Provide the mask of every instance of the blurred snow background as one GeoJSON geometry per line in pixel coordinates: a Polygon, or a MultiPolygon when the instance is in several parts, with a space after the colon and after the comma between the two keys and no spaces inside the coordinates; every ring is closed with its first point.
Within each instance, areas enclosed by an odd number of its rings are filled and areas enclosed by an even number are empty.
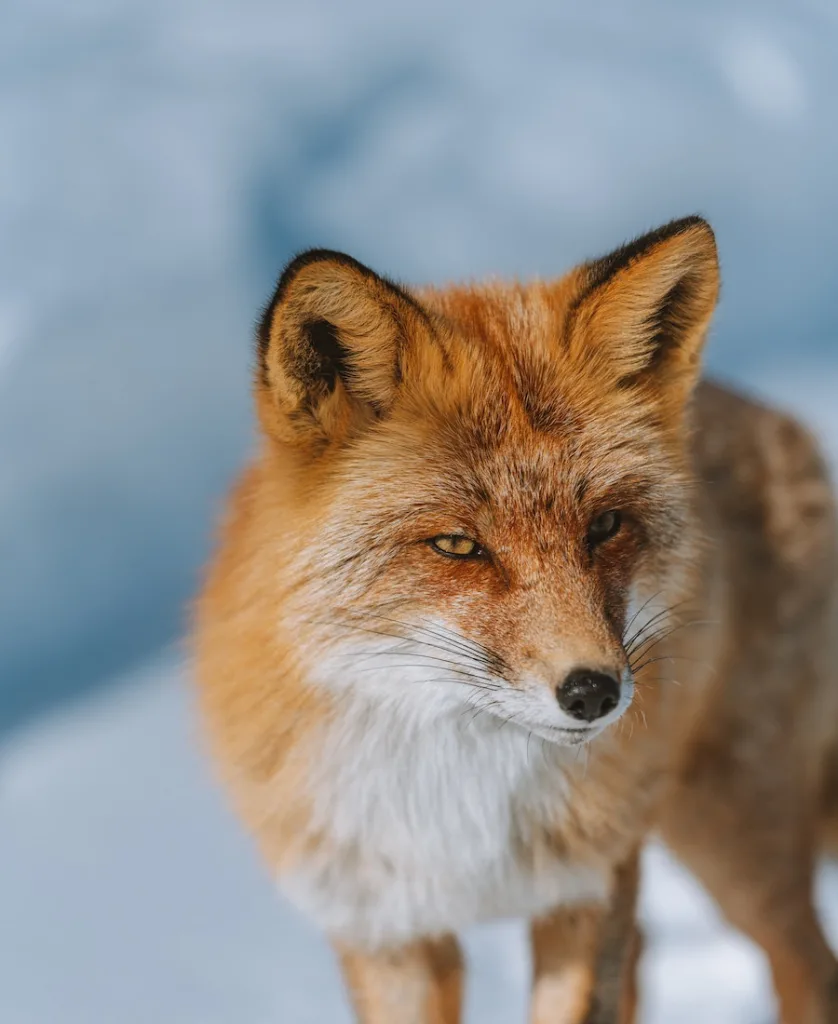
{"type": "MultiPolygon", "coordinates": [[[[0,1020],[19,1023],[340,1021],[345,1010],[321,941],[269,899],[269,886],[206,777],[191,735],[181,669],[157,653],[179,636],[222,493],[251,442],[248,384],[252,322],[282,263],[297,249],[315,244],[341,248],[408,282],[496,273],[549,275],[672,217],[702,211],[717,228],[726,285],[707,361],[713,369],[803,413],[838,453],[838,128],[838,8],[829,0],[695,0],[691,3],[521,0],[514,5],[353,3],[186,0],[5,0],[0,18],[0,708],[0,1020]]],[[[657,851],[646,905],[658,938],[649,963],[649,1021],[762,1023],[769,1017],[760,961],[744,941],[721,930],[699,895],[657,851]]],[[[514,1021],[526,965],[503,927],[474,935],[470,948],[480,968],[473,1021],[514,1021]]]]}

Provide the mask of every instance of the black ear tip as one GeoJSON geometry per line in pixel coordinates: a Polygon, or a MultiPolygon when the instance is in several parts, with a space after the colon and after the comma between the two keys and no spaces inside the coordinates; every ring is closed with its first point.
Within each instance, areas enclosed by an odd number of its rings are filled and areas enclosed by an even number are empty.
{"type": "Polygon", "coordinates": [[[334,264],[354,270],[366,277],[376,277],[372,270],[348,254],[339,251],[322,248],[311,248],[298,254],[290,260],[281,273],[274,293],[268,305],[269,309],[281,302],[290,284],[303,269],[314,264],[324,262],[334,264]]]}
{"type": "Polygon", "coordinates": [[[264,306],[259,318],[256,332],[257,344],[257,355],[260,375],[264,376],[266,370],[265,361],[270,342],[270,334],[274,310],[282,301],[291,283],[304,268],[318,262],[327,262],[350,268],[368,277],[375,277],[374,272],[351,256],[340,251],[317,247],[304,250],[293,257],[286,265],[281,273],[274,291],[264,306]]]}
{"type": "Polygon", "coordinates": [[[709,221],[703,216],[696,214],[681,219],[681,220],[673,222],[673,226],[680,226],[680,230],[675,231],[674,234],[678,234],[690,231],[696,231],[703,234],[707,237],[715,244],[715,232],[709,221]]]}
{"type": "Polygon", "coordinates": [[[318,262],[328,262],[351,268],[367,275],[374,276],[374,272],[355,258],[343,252],[326,248],[311,248],[298,254],[290,260],[280,276],[278,288],[289,282],[305,267],[318,262]]]}
{"type": "Polygon", "coordinates": [[[675,229],[670,237],[681,235],[690,235],[693,255],[703,260],[718,263],[718,245],[714,229],[707,219],[699,215],[693,215],[672,223],[675,229]]]}
{"type": "Polygon", "coordinates": [[[282,301],[290,285],[302,270],[311,265],[318,263],[329,263],[352,269],[367,278],[376,278],[375,272],[354,258],[343,252],[322,248],[312,248],[295,255],[283,269],[273,293],[264,308],[260,322],[260,339],[262,334],[261,328],[268,322],[268,326],[273,309],[282,301]]]}
{"type": "Polygon", "coordinates": [[[663,226],[673,228],[675,233],[697,227],[708,230],[712,229],[707,219],[702,214],[692,214],[681,218],[676,219],[663,226]]]}
{"type": "Polygon", "coordinates": [[[681,233],[689,233],[690,237],[689,249],[691,257],[697,264],[706,269],[715,266],[718,273],[719,259],[718,244],[715,233],[710,223],[704,218],[700,216],[685,218],[686,226],[681,233]]]}
{"type": "Polygon", "coordinates": [[[704,235],[714,239],[714,232],[709,222],[703,215],[693,214],[670,221],[638,237],[627,244],[626,248],[636,248],[641,251],[682,235],[695,233],[704,235]]]}
{"type": "Polygon", "coordinates": [[[588,294],[658,245],[687,234],[702,235],[715,252],[715,235],[708,221],[701,215],[695,214],[673,220],[631,240],[605,256],[586,263],[587,279],[584,294],[588,294]]]}

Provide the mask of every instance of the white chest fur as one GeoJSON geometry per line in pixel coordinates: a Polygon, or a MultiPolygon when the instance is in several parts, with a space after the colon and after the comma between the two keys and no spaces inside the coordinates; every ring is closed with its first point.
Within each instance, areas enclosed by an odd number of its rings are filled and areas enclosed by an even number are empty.
{"type": "Polygon", "coordinates": [[[457,707],[442,709],[405,701],[382,701],[380,693],[375,701],[348,694],[335,720],[323,730],[321,755],[309,771],[315,806],[313,830],[327,839],[305,863],[279,880],[285,894],[333,938],[370,947],[400,944],[417,937],[459,930],[475,922],[499,917],[536,915],[564,903],[594,902],[605,898],[607,881],[595,867],[567,862],[550,842],[550,833],[562,820],[566,797],[566,775],[576,753],[543,741],[510,724],[457,707]]]}

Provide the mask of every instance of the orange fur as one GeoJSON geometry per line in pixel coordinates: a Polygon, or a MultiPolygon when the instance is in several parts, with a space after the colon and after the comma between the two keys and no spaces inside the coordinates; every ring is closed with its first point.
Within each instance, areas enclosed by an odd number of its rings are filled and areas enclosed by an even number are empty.
{"type": "Polygon", "coordinates": [[[196,615],[197,677],[211,745],[237,804],[283,888],[322,924],[337,947],[360,1021],[456,1024],[460,995],[460,961],[449,932],[494,913],[532,913],[535,957],[533,1020],[628,1024],[634,1017],[636,850],[654,826],[707,885],[731,920],[763,944],[772,961],[785,1024],[823,1024],[838,1019],[837,970],[811,911],[810,887],[825,756],[836,735],[836,533],[832,499],[816,448],[796,423],[710,384],[697,385],[700,352],[719,289],[715,244],[706,222],[688,217],[551,282],[403,290],[342,254],[314,251],[295,260],[285,272],[260,327],[256,399],[262,445],[236,492],[196,615]],[[578,743],[554,696],[569,671],[580,666],[623,679],[621,706],[578,743]],[[449,534],[475,541],[474,557],[448,559],[428,541],[449,534]],[[609,509],[621,512],[616,531],[595,547],[593,525],[609,509]]]}

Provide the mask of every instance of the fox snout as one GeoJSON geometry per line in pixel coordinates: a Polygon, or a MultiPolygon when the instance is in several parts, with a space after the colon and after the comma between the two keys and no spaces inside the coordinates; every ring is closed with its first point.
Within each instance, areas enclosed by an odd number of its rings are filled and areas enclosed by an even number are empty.
{"type": "Polygon", "coordinates": [[[562,711],[573,718],[583,722],[590,723],[607,716],[619,706],[621,694],[621,684],[619,679],[612,674],[587,668],[577,668],[570,672],[556,690],[557,700],[562,711]]]}
{"type": "MultiPolygon", "coordinates": [[[[519,686],[513,685],[513,690],[521,690],[534,716],[528,719],[528,726],[536,731],[543,730],[544,737],[561,744],[575,745],[593,739],[623,716],[632,704],[634,696],[634,679],[629,665],[614,651],[603,650],[600,646],[599,652],[590,649],[588,657],[579,649],[572,654],[566,649],[560,654],[552,651],[553,657],[543,653],[529,669],[523,672],[519,686]]],[[[576,648],[594,648],[594,644],[575,644],[576,648]]]]}

